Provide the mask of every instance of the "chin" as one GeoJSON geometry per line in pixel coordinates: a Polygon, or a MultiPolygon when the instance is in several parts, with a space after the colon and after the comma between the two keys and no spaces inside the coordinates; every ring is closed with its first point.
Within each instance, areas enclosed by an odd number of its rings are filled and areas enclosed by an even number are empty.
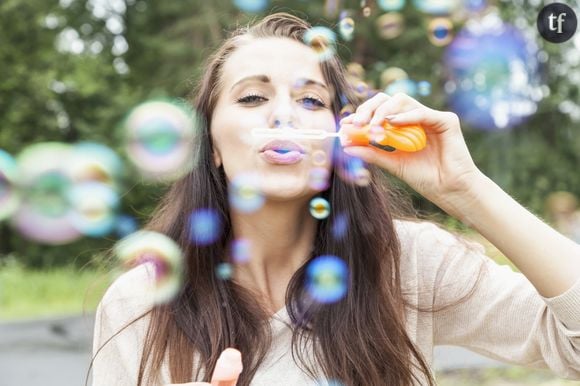
{"type": "Polygon", "coordinates": [[[276,186],[263,186],[262,191],[266,199],[273,201],[288,201],[300,199],[306,199],[313,196],[317,193],[305,184],[301,185],[293,184],[294,185],[286,184],[276,184],[276,186]]]}

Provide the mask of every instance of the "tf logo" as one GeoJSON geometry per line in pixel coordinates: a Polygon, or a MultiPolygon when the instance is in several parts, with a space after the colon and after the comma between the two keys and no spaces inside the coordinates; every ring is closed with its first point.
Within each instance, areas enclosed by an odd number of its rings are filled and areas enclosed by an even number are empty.
{"type": "Polygon", "coordinates": [[[537,27],[542,37],[547,40],[553,43],[561,43],[570,39],[575,33],[577,26],[577,20],[575,12],[568,5],[561,3],[551,3],[542,8],[537,19],[537,27]]]}

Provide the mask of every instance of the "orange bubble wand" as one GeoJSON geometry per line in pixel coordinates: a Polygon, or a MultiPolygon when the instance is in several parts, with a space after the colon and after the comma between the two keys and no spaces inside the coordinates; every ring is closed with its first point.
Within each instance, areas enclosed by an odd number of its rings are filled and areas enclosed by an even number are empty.
{"type": "Polygon", "coordinates": [[[337,137],[340,139],[342,146],[374,146],[389,151],[397,150],[407,152],[414,152],[422,150],[426,145],[427,140],[425,132],[421,126],[417,125],[394,126],[385,121],[381,126],[374,126],[366,125],[361,127],[357,127],[353,125],[343,125],[343,128],[337,132],[330,132],[322,130],[310,129],[282,129],[256,128],[252,129],[252,135],[257,137],[278,138],[288,138],[308,140],[322,140],[328,138],[337,137]]]}

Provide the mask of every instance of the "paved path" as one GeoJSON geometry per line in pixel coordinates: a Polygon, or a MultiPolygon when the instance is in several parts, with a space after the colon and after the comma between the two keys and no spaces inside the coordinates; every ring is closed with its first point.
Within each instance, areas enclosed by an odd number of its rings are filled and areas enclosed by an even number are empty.
{"type": "MultiPolygon", "coordinates": [[[[93,316],[89,315],[84,317],[75,317],[14,323],[0,323],[0,386],[83,386],[90,361],[91,344],[93,325],[93,316]]],[[[435,369],[450,369],[470,367],[485,367],[502,366],[499,363],[457,347],[447,347],[443,346],[435,348],[435,369]]]]}

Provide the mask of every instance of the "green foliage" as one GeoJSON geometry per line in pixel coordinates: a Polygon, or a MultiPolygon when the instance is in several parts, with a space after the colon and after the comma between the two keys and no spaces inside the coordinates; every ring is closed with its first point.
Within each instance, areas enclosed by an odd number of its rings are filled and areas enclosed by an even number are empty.
{"type": "Polygon", "coordinates": [[[78,314],[82,312],[93,312],[110,281],[110,277],[104,270],[93,268],[79,268],[68,265],[47,270],[35,270],[27,269],[14,258],[6,258],[0,265],[0,320],[21,319],[39,317],[59,316],[65,314],[78,314]]]}
{"type": "MultiPolygon", "coordinates": [[[[124,1],[125,10],[111,7],[98,11],[89,0],[58,1],[54,0],[6,0],[0,3],[0,23],[3,27],[0,61],[4,75],[0,81],[0,147],[14,155],[30,144],[43,141],[73,142],[83,140],[104,143],[122,154],[118,126],[131,107],[152,98],[163,97],[188,97],[193,84],[201,75],[201,65],[230,30],[263,16],[242,14],[229,0],[124,1]],[[73,53],[59,46],[59,36],[72,30],[84,44],[84,49],[73,53]],[[118,18],[124,26],[120,32],[107,26],[107,18],[118,18]],[[126,52],[114,47],[121,37],[129,44],[126,52]]],[[[559,45],[545,43],[538,38],[536,42],[550,55],[544,75],[551,94],[542,101],[535,116],[526,123],[507,132],[481,133],[464,124],[465,137],[476,163],[482,170],[522,203],[537,213],[542,213],[545,195],[554,190],[565,190],[580,195],[580,138],[577,124],[559,111],[560,104],[567,99],[578,101],[578,87],[568,82],[566,68],[562,69],[564,50],[571,42],[559,45]]],[[[381,12],[375,8],[369,17],[363,17],[359,0],[342,1],[344,8],[350,9],[357,25],[352,42],[339,41],[338,51],[345,63],[355,61],[365,66],[366,80],[372,85],[378,86],[381,70],[393,66],[401,67],[415,80],[428,80],[432,85],[432,95],[420,98],[422,103],[437,109],[448,109],[443,88],[442,48],[431,45],[427,37],[427,16],[420,13],[408,2],[403,12],[406,29],[398,39],[381,40],[374,25],[381,12]]],[[[19,236],[4,223],[0,223],[0,256],[11,254],[27,265],[38,267],[74,263],[82,266],[97,252],[110,248],[115,238],[103,240],[85,239],[65,246],[49,247],[32,243],[19,236]]],[[[145,185],[129,167],[124,179],[123,212],[134,215],[143,223],[156,204],[165,187],[153,184],[145,185]]],[[[304,17],[314,25],[337,26],[337,15],[325,16],[324,1],[275,0],[267,12],[286,11],[304,17]]],[[[539,9],[528,2],[498,2],[497,6],[506,22],[522,19],[532,29],[539,9]]],[[[423,211],[438,212],[437,207],[410,191],[417,207],[423,211]]]]}

